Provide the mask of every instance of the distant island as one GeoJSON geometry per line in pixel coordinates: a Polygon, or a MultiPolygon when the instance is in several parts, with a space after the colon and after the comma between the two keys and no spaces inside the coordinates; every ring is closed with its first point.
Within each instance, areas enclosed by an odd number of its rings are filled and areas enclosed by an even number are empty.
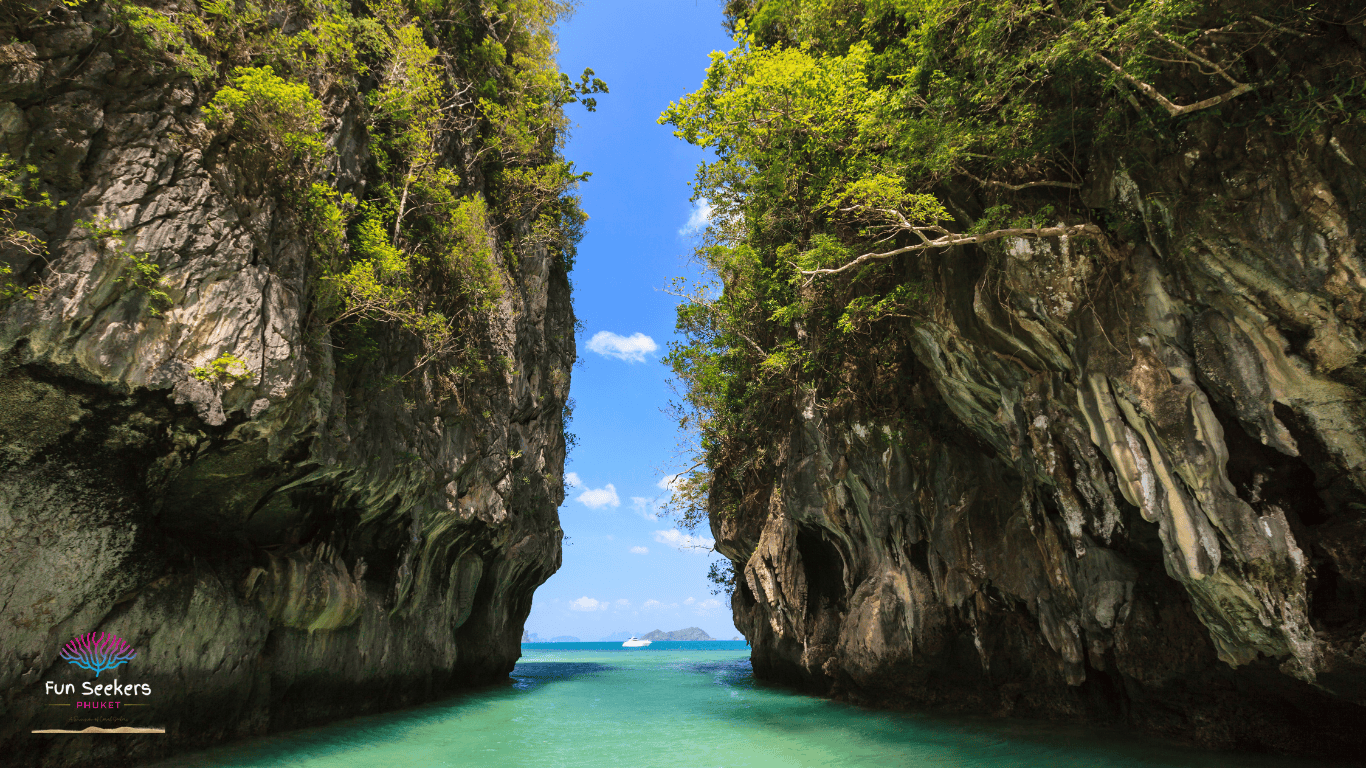
{"type": "MultiPolygon", "coordinates": [[[[640,639],[654,641],[715,641],[705,631],[697,627],[689,627],[684,629],[668,632],[656,630],[640,636],[640,639]]],[[[524,630],[521,640],[522,643],[541,643],[582,642],[579,637],[569,636],[557,636],[549,638],[544,638],[535,633],[524,630]]],[[[622,631],[599,639],[599,642],[620,642],[634,636],[634,633],[622,631]]],[[[741,636],[734,640],[744,640],[741,636]]]]}
{"type": "Polygon", "coordinates": [[[690,627],[672,632],[664,632],[660,630],[655,630],[642,636],[640,639],[654,641],[710,641],[715,640],[702,629],[695,627],[690,627]]]}
{"type": "Polygon", "coordinates": [[[522,643],[570,642],[581,642],[578,637],[568,636],[560,636],[549,638],[542,638],[537,634],[524,630],[521,640],[522,643]]]}

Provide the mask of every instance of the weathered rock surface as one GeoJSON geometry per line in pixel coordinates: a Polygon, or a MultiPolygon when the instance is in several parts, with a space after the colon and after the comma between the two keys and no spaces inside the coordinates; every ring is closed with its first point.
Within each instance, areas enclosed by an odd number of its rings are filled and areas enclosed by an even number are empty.
{"type": "MultiPolygon", "coordinates": [[[[565,448],[562,417],[575,352],[568,280],[545,252],[522,254],[486,327],[486,359],[511,361],[478,386],[451,398],[420,372],[393,384],[413,367],[416,344],[399,332],[379,336],[372,360],[340,365],[330,333],[310,318],[311,266],[293,218],[268,192],[268,179],[246,177],[211,146],[190,141],[206,96],[172,73],[156,75],[110,57],[114,47],[76,12],[26,42],[0,47],[0,126],[5,152],[34,165],[64,208],[22,223],[50,245],[47,265],[7,254],[17,274],[46,275],[47,292],[0,308],[0,729],[0,752],[6,765],[111,764],[430,698],[457,686],[504,679],[519,655],[519,639],[534,591],[560,564],[559,505],[565,448]],[[30,729],[64,727],[76,697],[45,695],[45,682],[86,682],[91,676],[57,657],[71,637],[95,630],[115,633],[137,649],[137,658],[98,682],[148,683],[153,691],[125,724],[166,726],[165,736],[31,736],[30,729]],[[160,266],[170,305],[156,315],[145,292],[128,281],[129,252],[160,266]],[[246,362],[250,377],[198,379],[190,372],[227,352],[246,362]],[[124,232],[122,245],[90,237],[77,220],[104,221],[124,232]]],[[[334,103],[327,130],[345,192],[364,183],[354,110],[334,103]]]]}
{"type": "Polygon", "coordinates": [[[1094,160],[1084,199],[1100,215],[1133,222],[1126,240],[1017,242],[997,250],[959,250],[936,257],[933,321],[906,324],[920,381],[897,395],[906,405],[896,423],[855,423],[808,400],[792,432],[777,439],[779,474],[752,491],[763,511],[711,515],[718,546],[743,572],[732,602],[736,622],[752,644],[755,674],[860,701],[1126,723],[1212,745],[1358,757],[1366,747],[1366,460],[1366,267],[1359,244],[1366,229],[1366,138],[1357,127],[1340,127],[1299,142],[1255,130],[1217,129],[1214,120],[1195,122],[1182,152],[1169,157],[1133,156],[1094,160]]]}

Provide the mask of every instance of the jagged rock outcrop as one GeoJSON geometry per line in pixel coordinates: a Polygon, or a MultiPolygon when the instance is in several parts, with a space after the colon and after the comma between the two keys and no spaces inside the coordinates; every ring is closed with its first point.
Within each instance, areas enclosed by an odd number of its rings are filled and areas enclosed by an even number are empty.
{"type": "MultiPolygon", "coordinates": [[[[27,212],[20,224],[48,245],[46,259],[8,251],[5,262],[44,291],[0,305],[0,749],[6,765],[90,765],[147,759],[167,752],[425,700],[458,686],[504,679],[515,662],[533,590],[560,565],[564,408],[574,356],[573,317],[565,269],[545,247],[520,248],[502,276],[503,292],[478,327],[488,375],[469,379],[456,391],[414,364],[423,350],[409,332],[375,323],[367,354],[343,361],[336,334],[314,316],[317,271],[295,213],[272,194],[271,180],[232,164],[219,142],[205,141],[201,108],[214,93],[173,70],[126,57],[134,46],[97,2],[73,10],[55,3],[26,39],[0,46],[0,123],[4,152],[28,165],[60,207],[27,212]],[[70,637],[92,631],[113,632],[137,649],[137,659],[98,680],[151,685],[125,724],[165,726],[167,734],[118,738],[31,736],[30,729],[64,727],[79,696],[47,696],[44,685],[92,679],[57,656],[70,637]],[[130,252],[159,266],[162,306],[130,274],[130,252]],[[116,244],[78,223],[84,219],[121,231],[116,244]],[[211,367],[225,353],[238,360],[224,373],[211,367]]],[[[340,87],[330,91],[324,128],[338,192],[361,195],[368,180],[362,99],[340,87]]],[[[502,230],[489,230],[493,252],[505,253],[502,230]]]]}
{"type": "Polygon", "coordinates": [[[733,601],[735,620],[752,645],[755,674],[864,702],[1118,722],[1219,746],[1360,757],[1366,713],[1366,268],[1360,245],[1366,221],[1366,137],[1356,123],[1325,128],[1301,141],[1251,125],[1235,130],[1210,119],[1193,121],[1179,153],[1094,158],[1082,195],[1096,215],[1133,223],[1123,239],[1016,241],[1002,249],[960,248],[934,255],[931,320],[910,322],[917,380],[901,393],[901,418],[887,423],[861,423],[830,415],[826,404],[808,397],[790,432],[775,439],[777,474],[751,490],[760,511],[712,510],[717,546],[741,571],[733,601]]]}

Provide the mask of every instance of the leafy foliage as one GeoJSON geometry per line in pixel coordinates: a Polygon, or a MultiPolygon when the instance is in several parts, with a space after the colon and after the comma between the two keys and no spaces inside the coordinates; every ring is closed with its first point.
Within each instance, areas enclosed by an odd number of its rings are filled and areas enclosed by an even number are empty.
{"type": "MultiPolygon", "coordinates": [[[[19,165],[8,154],[0,153],[0,252],[15,251],[31,256],[41,257],[46,251],[46,246],[37,236],[17,226],[17,219],[22,212],[32,209],[53,209],[66,203],[53,201],[47,192],[40,191],[37,177],[38,169],[32,165],[19,165]]],[[[26,285],[16,278],[11,264],[0,262],[0,302],[20,298],[33,299],[42,291],[41,285],[26,285]]]]}
{"type": "Polygon", "coordinates": [[[230,353],[222,353],[206,366],[194,367],[190,374],[200,381],[225,381],[238,382],[250,379],[254,375],[245,361],[230,353]]]}
{"type": "Polygon", "coordinates": [[[711,562],[706,577],[711,586],[709,590],[712,595],[724,595],[729,596],[736,588],[737,580],[743,577],[733,562],[729,560],[711,562]]]}
{"type": "Polygon", "coordinates": [[[961,242],[983,243],[1006,236],[1103,235],[1077,196],[1090,157],[1129,151],[1172,152],[1192,119],[1265,124],[1295,136],[1327,121],[1366,119],[1360,62],[1314,62],[1312,41],[1333,35],[1346,14],[1305,3],[1055,0],[730,0],[726,8],[736,47],[713,55],[701,88],[670,105],[659,118],[681,138],[716,154],[698,168],[693,191],[716,211],[697,254],[716,283],[679,288],[678,328],[683,336],[667,357],[681,392],[674,414],[700,459],[675,490],[675,509],[687,524],[768,502],[751,492],[776,470],[765,444],[812,400],[857,418],[901,419],[897,395],[912,385],[916,368],[911,342],[916,324],[927,321],[937,279],[924,255],[961,242]],[[1299,79],[1308,85],[1300,91],[1264,85],[1299,79]]]}
{"type": "Polygon", "coordinates": [[[146,254],[128,253],[124,255],[129,259],[129,268],[120,276],[120,281],[136,287],[146,294],[148,301],[148,313],[156,318],[172,305],[172,297],[165,291],[161,278],[161,269],[146,254]]]}
{"type": "MultiPolygon", "coordinates": [[[[446,393],[469,377],[499,373],[487,351],[486,317],[508,290],[522,255],[544,248],[563,272],[571,271],[586,220],[574,190],[589,174],[578,172],[560,155],[568,125],[564,107],[580,102],[591,112],[607,86],[589,70],[574,79],[556,68],[552,27],[572,6],[560,0],[379,0],[358,4],[333,0],[210,0],[173,4],[135,0],[64,0],[67,7],[99,20],[103,3],[115,28],[98,43],[123,47],[147,69],[177,71],[208,97],[201,109],[207,132],[191,129],[187,138],[213,163],[225,160],[240,168],[249,194],[272,194],[296,217],[300,237],[309,242],[314,289],[310,318],[354,350],[340,349],[339,361],[358,367],[375,358],[376,338],[408,337],[417,343],[414,370],[433,375],[446,393]],[[327,137],[342,135],[367,154],[358,160],[366,185],[354,188],[354,173],[339,179],[339,160],[327,137]]],[[[122,254],[130,261],[119,279],[146,292],[153,316],[170,305],[158,268],[145,254],[122,254]]],[[[6,5],[0,12],[0,26],[22,39],[53,20],[6,5]]],[[[11,224],[24,196],[12,194],[0,202],[0,213],[11,224]]],[[[7,298],[30,290],[17,284],[7,263],[2,276],[7,298]]],[[[37,248],[22,230],[8,228],[13,244],[37,248]]],[[[120,233],[91,231],[111,244],[120,233]]]]}
{"type": "MultiPolygon", "coordinates": [[[[104,0],[143,61],[176,69],[213,95],[201,111],[211,135],[197,140],[206,149],[215,143],[294,212],[311,247],[317,282],[312,317],[358,348],[339,357],[357,365],[372,358],[373,336],[394,328],[420,342],[415,371],[441,360],[436,377],[450,384],[491,369],[480,347],[483,319],[506,290],[521,253],[545,247],[563,271],[571,270],[586,220],[574,188],[589,175],[577,172],[560,154],[568,124],[563,108],[580,102],[591,112],[607,86],[589,70],[574,79],[555,68],[552,26],[571,9],[560,0],[378,0],[360,5],[333,0],[202,0],[196,5],[143,4],[137,0],[104,0]],[[326,139],[330,124],[347,112],[361,116],[365,195],[345,193],[334,173],[336,158],[326,139]]],[[[155,265],[132,255],[133,267],[126,277],[152,293],[154,313],[161,305],[155,265]]],[[[16,29],[43,21],[14,18],[16,29]]],[[[66,0],[72,8],[101,0],[66,0]]]]}
{"type": "Polygon", "coordinates": [[[288,81],[278,76],[270,66],[260,67],[237,67],[230,84],[221,89],[204,109],[204,115],[210,124],[225,132],[235,132],[245,140],[243,144],[254,152],[262,152],[274,159],[274,169],[287,172],[299,165],[306,170],[320,159],[325,150],[321,129],[323,120],[321,103],[304,83],[288,81]]]}
{"type": "Polygon", "coordinates": [[[131,2],[114,2],[114,19],[123,25],[141,45],[142,49],[155,57],[169,61],[176,70],[197,80],[211,77],[213,68],[208,58],[195,47],[192,40],[209,38],[212,34],[199,16],[181,11],[165,12],[131,2]]]}
{"type": "Polygon", "coordinates": [[[88,237],[95,241],[101,250],[124,257],[128,262],[119,273],[117,281],[143,293],[147,299],[147,309],[151,316],[158,317],[173,304],[170,294],[166,292],[161,276],[161,269],[149,255],[125,250],[125,233],[107,218],[98,217],[93,220],[79,220],[75,222],[76,228],[85,230],[88,237]]]}

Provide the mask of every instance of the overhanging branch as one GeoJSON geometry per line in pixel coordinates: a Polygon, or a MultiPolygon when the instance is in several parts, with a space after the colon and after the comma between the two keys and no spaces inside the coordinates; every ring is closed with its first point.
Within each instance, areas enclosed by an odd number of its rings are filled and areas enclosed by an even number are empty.
{"type": "Polygon", "coordinates": [[[1007,237],[1054,237],[1097,236],[1101,234],[1100,228],[1090,223],[1086,224],[1036,228],[1018,228],[1002,229],[979,234],[965,235],[949,233],[932,240],[924,237],[923,230],[935,231],[928,228],[915,227],[911,230],[922,238],[922,242],[889,251],[866,253],[839,267],[810,270],[802,270],[801,274],[811,277],[842,274],[874,261],[883,260],[902,254],[969,244],[979,244],[1007,237]]]}
{"type": "MultiPolygon", "coordinates": [[[[1240,83],[1226,93],[1187,105],[1178,105],[1171,101],[1153,86],[1138,79],[1098,52],[1090,51],[1094,56],[1113,70],[1140,91],[1157,102],[1173,117],[1177,117],[1213,107],[1255,89],[1256,85],[1240,83]]],[[[1220,69],[1219,73],[1231,82],[1237,82],[1220,69]]]]}
{"type": "Polygon", "coordinates": [[[1022,191],[1027,189],[1043,187],[1051,187],[1078,190],[1082,188],[1081,183],[1062,181],[1042,180],[1017,184],[978,178],[973,174],[963,171],[964,175],[976,182],[983,185],[999,187],[1012,191],[1022,191]]]}

